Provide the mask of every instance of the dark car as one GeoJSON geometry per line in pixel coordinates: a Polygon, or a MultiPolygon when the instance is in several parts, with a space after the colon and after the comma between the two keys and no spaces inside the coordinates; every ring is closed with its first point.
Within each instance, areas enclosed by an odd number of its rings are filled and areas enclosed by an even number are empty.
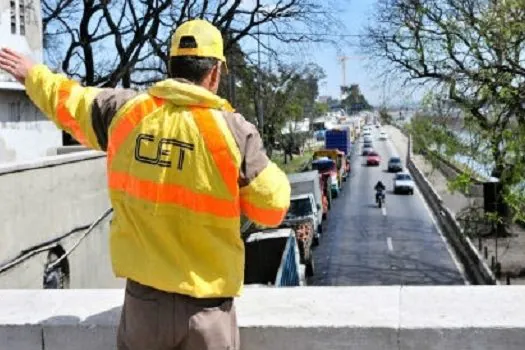
{"type": "Polygon", "coordinates": [[[398,157],[391,157],[388,162],[388,171],[391,172],[399,172],[403,170],[403,166],[400,158],[398,157]]]}
{"type": "Polygon", "coordinates": [[[373,148],[370,146],[365,146],[367,145],[363,146],[362,153],[363,156],[367,156],[369,153],[373,151],[373,148]]]}

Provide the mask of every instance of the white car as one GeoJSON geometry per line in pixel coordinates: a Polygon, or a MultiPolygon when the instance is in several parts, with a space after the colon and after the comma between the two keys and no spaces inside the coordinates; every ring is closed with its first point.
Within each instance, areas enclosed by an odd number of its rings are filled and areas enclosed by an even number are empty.
{"type": "Polygon", "coordinates": [[[379,137],[380,140],[387,140],[388,136],[386,132],[382,131],[381,130],[379,137]]]}
{"type": "Polygon", "coordinates": [[[414,191],[415,185],[411,175],[405,172],[401,172],[396,174],[393,181],[393,190],[395,194],[400,193],[406,193],[412,195],[414,194],[414,191]]]}
{"type": "Polygon", "coordinates": [[[372,141],[372,137],[369,135],[364,135],[363,139],[364,143],[371,143],[372,141]]]}

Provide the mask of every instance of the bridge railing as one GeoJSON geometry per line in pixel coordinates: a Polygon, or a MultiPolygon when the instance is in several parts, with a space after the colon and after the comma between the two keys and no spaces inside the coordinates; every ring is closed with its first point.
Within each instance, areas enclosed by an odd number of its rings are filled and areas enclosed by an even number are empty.
{"type": "MultiPolygon", "coordinates": [[[[322,349],[327,350],[453,350],[476,349],[525,350],[525,318],[521,310],[525,310],[525,286],[442,286],[430,287],[390,286],[360,286],[354,287],[262,288],[246,288],[241,297],[235,300],[240,330],[242,350],[322,349]]],[[[116,336],[125,290],[84,290],[0,290],[0,348],[12,350],[116,350],[116,336]]]]}

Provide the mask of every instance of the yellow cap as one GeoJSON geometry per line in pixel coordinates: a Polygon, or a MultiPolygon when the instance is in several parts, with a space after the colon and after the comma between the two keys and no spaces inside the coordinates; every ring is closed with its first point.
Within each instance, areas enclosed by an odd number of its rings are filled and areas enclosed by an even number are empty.
{"type": "Polygon", "coordinates": [[[210,23],[204,20],[192,20],[186,22],[179,26],[172,37],[170,56],[186,56],[209,57],[215,58],[223,62],[226,61],[223,50],[223,41],[221,33],[217,28],[210,23]]]}

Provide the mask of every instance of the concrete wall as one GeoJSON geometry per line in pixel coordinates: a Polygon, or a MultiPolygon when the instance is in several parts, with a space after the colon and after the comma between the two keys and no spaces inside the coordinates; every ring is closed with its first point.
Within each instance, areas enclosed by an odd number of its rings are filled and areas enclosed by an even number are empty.
{"type": "MultiPolygon", "coordinates": [[[[41,5],[39,0],[15,0],[15,10],[14,17],[16,24],[16,28],[15,33],[12,33],[11,28],[12,13],[10,4],[12,0],[0,0],[0,31],[2,34],[0,37],[0,46],[5,47],[9,47],[29,56],[34,60],[38,62],[43,62],[43,42],[41,12],[41,5]],[[21,25],[25,26],[25,33],[21,33],[21,25]],[[23,5],[23,10],[21,13],[20,5],[23,5]],[[23,13],[24,19],[23,23],[21,22],[23,13]]],[[[0,82],[11,80],[2,72],[0,72],[0,82]]]]}
{"type": "MultiPolygon", "coordinates": [[[[15,165],[0,165],[0,230],[2,237],[0,248],[0,262],[14,258],[23,250],[29,247],[63,235],[79,227],[91,224],[110,206],[106,186],[105,155],[100,152],[89,151],[46,158],[33,162],[19,163],[15,165]]],[[[108,218],[90,234],[69,257],[71,288],[105,288],[122,286],[122,282],[113,277],[109,261],[108,244],[108,218]]],[[[43,271],[48,252],[41,253],[6,273],[0,275],[0,288],[42,288],[43,271]]],[[[66,252],[79,239],[84,231],[80,231],[59,242],[66,252]]]]}
{"type": "Polygon", "coordinates": [[[6,163],[33,160],[53,153],[53,150],[62,146],[62,132],[37,109],[27,96],[24,91],[10,90],[0,89],[0,163],[6,163]]]}
{"type": "MultiPolygon", "coordinates": [[[[436,157],[436,166],[444,175],[447,179],[452,180],[463,173],[461,170],[453,164],[440,157],[436,157]]],[[[477,180],[473,180],[469,187],[468,193],[464,193],[468,196],[471,197],[483,198],[483,184],[477,180]]]]}
{"type": "MultiPolygon", "coordinates": [[[[0,70],[0,163],[23,161],[30,160],[45,156],[49,150],[62,145],[62,133],[38,111],[25,94],[24,86],[15,81],[10,75],[0,70]]],[[[18,51],[38,62],[43,62],[43,46],[41,8],[39,0],[14,0],[14,13],[11,7],[11,0],[0,0],[0,47],[8,47],[18,51]],[[12,19],[15,24],[15,31],[13,34],[11,27],[12,19]],[[24,28],[25,32],[20,31],[24,28]]]]}
{"type": "MultiPolygon", "coordinates": [[[[515,286],[501,287],[494,286],[416,287],[387,287],[317,287],[295,288],[257,288],[245,290],[244,295],[236,301],[241,335],[241,350],[249,350],[432,350],[525,350],[525,312],[524,287],[515,286]]],[[[12,290],[0,292],[0,345],[11,350],[93,350],[115,349],[115,337],[123,296],[123,290],[85,290],[41,291],[12,290]]]]}

